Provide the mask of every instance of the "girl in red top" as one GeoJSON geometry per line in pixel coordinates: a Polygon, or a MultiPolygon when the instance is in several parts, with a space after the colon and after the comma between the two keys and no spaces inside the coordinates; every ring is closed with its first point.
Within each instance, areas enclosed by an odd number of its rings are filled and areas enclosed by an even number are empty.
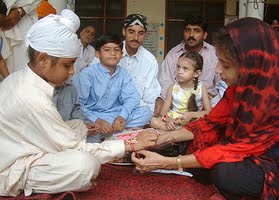
{"type": "MultiPolygon", "coordinates": [[[[175,169],[188,168],[207,168],[208,181],[214,184],[227,199],[239,199],[243,197],[253,197],[265,199],[279,199],[279,68],[278,64],[279,54],[279,42],[277,32],[267,24],[255,18],[243,18],[228,25],[217,32],[214,39],[214,43],[219,61],[216,69],[222,78],[229,86],[224,96],[208,115],[201,119],[193,122],[181,129],[164,133],[158,137],[157,145],[168,142],[192,141],[187,155],[175,157],[165,157],[149,151],[140,151],[146,158],[137,159],[133,154],[132,158],[136,165],[136,169],[143,172],[161,168],[175,169]]],[[[206,171],[202,169],[196,171],[206,171]]]]}

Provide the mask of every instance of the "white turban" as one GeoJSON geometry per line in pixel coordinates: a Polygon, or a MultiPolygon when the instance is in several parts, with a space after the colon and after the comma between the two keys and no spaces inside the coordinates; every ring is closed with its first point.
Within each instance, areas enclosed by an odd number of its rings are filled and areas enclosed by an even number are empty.
{"type": "Polygon", "coordinates": [[[79,57],[80,51],[80,44],[77,36],[75,32],[77,31],[80,25],[80,21],[78,16],[71,10],[66,9],[61,12],[61,15],[55,15],[51,14],[37,21],[30,29],[27,34],[26,38],[26,42],[27,46],[31,45],[30,46],[37,51],[46,53],[49,55],[61,58],[74,58],[79,57]]]}

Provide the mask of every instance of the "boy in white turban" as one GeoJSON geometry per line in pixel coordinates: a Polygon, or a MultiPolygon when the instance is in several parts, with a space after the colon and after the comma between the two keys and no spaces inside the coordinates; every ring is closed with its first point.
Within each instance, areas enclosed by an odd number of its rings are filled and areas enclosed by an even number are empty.
{"type": "Polygon", "coordinates": [[[138,137],[138,143],[133,144],[121,141],[108,141],[98,144],[86,143],[85,139],[87,130],[82,121],[75,120],[66,124],[60,116],[52,99],[54,85],[60,85],[74,73],[73,65],[79,54],[79,42],[75,33],[79,26],[79,19],[71,10],[65,10],[59,15],[50,15],[35,23],[31,28],[27,36],[29,62],[24,69],[9,75],[0,85],[0,119],[1,123],[0,128],[0,196],[17,196],[23,189],[26,196],[35,193],[57,193],[67,191],[83,191],[91,188],[91,182],[97,177],[101,164],[114,158],[123,156],[125,151],[136,151],[154,145],[157,138],[156,133],[150,135],[142,134],[138,137]]]}

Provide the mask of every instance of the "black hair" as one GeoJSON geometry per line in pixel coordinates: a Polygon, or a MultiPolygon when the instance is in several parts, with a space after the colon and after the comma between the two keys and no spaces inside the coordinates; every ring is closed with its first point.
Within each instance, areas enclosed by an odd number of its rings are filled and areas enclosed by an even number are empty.
{"type": "Polygon", "coordinates": [[[94,29],[96,28],[91,24],[86,24],[82,27],[82,31],[83,30],[88,27],[92,27],[94,29]]]}
{"type": "Polygon", "coordinates": [[[116,34],[104,33],[106,34],[101,35],[95,42],[95,47],[96,51],[98,51],[102,48],[101,47],[108,43],[113,43],[119,45],[119,46],[122,50],[123,46],[123,43],[120,37],[116,34]]]}
{"type": "MultiPolygon", "coordinates": [[[[36,57],[38,56],[39,52],[34,49],[30,46],[28,46],[27,53],[28,53],[29,63],[32,65],[30,66],[34,66],[36,62],[36,57]]],[[[54,65],[58,62],[59,58],[54,56],[51,56],[49,55],[52,61],[52,65],[54,65]]]]}
{"type": "Polygon", "coordinates": [[[225,27],[224,27],[217,29],[213,34],[213,45],[214,45],[216,49],[220,50],[220,51],[225,53],[226,55],[227,56],[235,62],[239,63],[239,53],[237,45],[232,40],[228,31],[225,27]]]}
{"type": "MultiPolygon", "coordinates": [[[[187,52],[185,52],[180,55],[179,58],[179,59],[183,57],[183,58],[187,58],[195,62],[194,67],[196,73],[199,69],[201,71],[203,67],[203,58],[199,53],[191,51],[187,52]]],[[[198,111],[198,107],[196,101],[196,96],[193,92],[190,97],[188,102],[188,106],[187,107],[189,112],[194,112],[198,111]]],[[[198,77],[194,77],[194,90],[196,90],[198,85],[198,77]]]]}
{"type": "Polygon", "coordinates": [[[184,23],[184,27],[186,27],[188,25],[196,25],[201,27],[204,32],[208,31],[207,30],[208,24],[206,18],[202,16],[197,16],[192,15],[188,16],[186,19],[185,17],[184,23]]]}
{"type": "Polygon", "coordinates": [[[3,3],[3,0],[0,0],[0,15],[2,15],[6,16],[7,11],[7,7],[4,1],[3,3]]]}
{"type": "Polygon", "coordinates": [[[27,50],[29,61],[30,64],[33,65],[35,64],[36,56],[38,55],[36,55],[38,52],[30,46],[28,46],[27,50]]]}

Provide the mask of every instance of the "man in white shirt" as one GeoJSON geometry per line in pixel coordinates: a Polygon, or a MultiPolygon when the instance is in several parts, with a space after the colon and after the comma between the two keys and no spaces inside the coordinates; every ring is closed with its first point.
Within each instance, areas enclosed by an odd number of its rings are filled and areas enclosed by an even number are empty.
{"type": "Polygon", "coordinates": [[[28,60],[27,54],[25,53],[26,51],[25,37],[27,32],[30,28],[37,20],[38,18],[36,10],[37,6],[39,6],[42,0],[4,0],[8,10],[6,16],[0,17],[0,32],[3,32],[7,41],[7,44],[3,50],[2,53],[3,58],[5,59],[10,73],[17,71],[23,68],[22,64],[27,62],[28,60]]]}
{"type": "Polygon", "coordinates": [[[120,140],[108,141],[98,144],[86,143],[85,138],[87,134],[87,129],[83,122],[79,120],[64,122],[52,100],[54,85],[60,85],[74,74],[74,63],[79,54],[79,44],[76,32],[80,23],[78,16],[69,10],[63,10],[60,15],[49,15],[35,23],[28,32],[27,37],[29,63],[23,69],[8,76],[0,85],[0,119],[1,123],[0,130],[0,196],[17,196],[23,189],[26,196],[35,193],[57,193],[67,191],[83,191],[90,188],[100,169],[101,164],[123,155],[125,151],[136,151],[154,145],[158,134],[139,134],[137,143],[132,140],[124,142],[120,140]]]}
{"type": "Polygon", "coordinates": [[[81,71],[81,70],[90,65],[95,57],[95,50],[93,46],[91,45],[95,38],[95,28],[91,25],[87,25],[80,33],[80,41],[79,39],[80,45],[80,54],[76,61],[74,65],[76,75],[77,74],[81,71]]]}
{"type": "Polygon", "coordinates": [[[160,85],[158,81],[158,63],[155,57],[146,49],[142,45],[144,41],[147,31],[147,24],[146,17],[140,14],[132,14],[126,17],[122,33],[125,38],[123,49],[123,58],[120,60],[119,65],[128,71],[131,76],[138,91],[141,97],[141,106],[145,105],[149,107],[153,113],[154,109],[156,99],[160,94],[161,89],[160,85]]]}

